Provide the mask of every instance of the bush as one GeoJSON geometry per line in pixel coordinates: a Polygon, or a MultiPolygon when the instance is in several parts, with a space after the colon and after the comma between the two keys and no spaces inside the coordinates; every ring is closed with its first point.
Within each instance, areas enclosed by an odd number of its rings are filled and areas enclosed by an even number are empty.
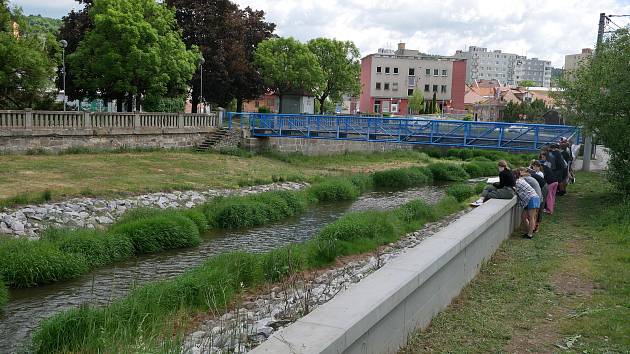
{"type": "Polygon", "coordinates": [[[433,179],[437,181],[459,181],[464,180],[470,178],[467,172],[459,165],[454,164],[450,163],[438,162],[437,163],[433,163],[428,166],[433,176],[433,179]]]}
{"type": "Polygon", "coordinates": [[[63,229],[47,229],[42,236],[42,240],[49,241],[57,246],[62,252],[80,255],[84,257],[89,268],[93,268],[129,258],[134,255],[134,248],[130,239],[124,235],[116,234],[109,234],[99,231],[84,229],[73,230],[63,229]]]}
{"type": "Polygon", "coordinates": [[[200,236],[199,231],[195,223],[190,219],[178,213],[173,212],[169,213],[159,213],[152,215],[140,216],[142,212],[138,212],[134,221],[130,214],[123,220],[115,224],[109,232],[125,235],[132,241],[136,254],[152,253],[165,250],[178,248],[194,246],[200,244],[200,236]]]}
{"type": "Polygon", "coordinates": [[[320,183],[315,184],[308,189],[309,193],[320,202],[352,200],[358,198],[360,191],[350,180],[342,178],[337,178],[333,179],[330,179],[320,183]]]}
{"type": "Polygon", "coordinates": [[[460,202],[464,201],[472,196],[476,194],[473,186],[468,184],[457,184],[448,188],[447,193],[448,195],[453,196],[456,200],[460,202]]]}
{"type": "Polygon", "coordinates": [[[22,239],[13,239],[0,242],[0,274],[9,287],[29,287],[73,278],[87,271],[88,265],[84,256],[76,254],[70,254],[60,251],[55,244],[44,241],[30,241],[22,239]]]}
{"type": "Polygon", "coordinates": [[[366,191],[370,189],[374,186],[374,184],[372,176],[365,174],[355,174],[350,177],[350,181],[361,193],[366,191]]]}
{"type": "Polygon", "coordinates": [[[472,149],[449,149],[447,152],[446,156],[449,157],[456,157],[462,160],[468,160],[474,157],[474,150],[472,149]]]}
{"type": "Polygon", "coordinates": [[[0,313],[2,312],[4,307],[8,301],[8,290],[3,281],[1,277],[0,278],[0,313]]]}
{"type": "Polygon", "coordinates": [[[464,170],[468,173],[470,177],[474,178],[479,177],[484,177],[496,175],[498,174],[497,163],[490,161],[477,161],[463,164],[464,170]]]}
{"type": "Polygon", "coordinates": [[[422,200],[414,200],[403,205],[398,209],[396,210],[396,214],[399,219],[404,222],[409,223],[415,221],[428,221],[433,220],[436,216],[432,206],[422,200]]]}
{"type": "Polygon", "coordinates": [[[417,186],[425,185],[430,182],[432,176],[430,171],[422,168],[414,167],[409,168],[395,169],[376,172],[373,175],[374,185],[378,187],[396,188],[400,188],[402,189],[417,186]]]}

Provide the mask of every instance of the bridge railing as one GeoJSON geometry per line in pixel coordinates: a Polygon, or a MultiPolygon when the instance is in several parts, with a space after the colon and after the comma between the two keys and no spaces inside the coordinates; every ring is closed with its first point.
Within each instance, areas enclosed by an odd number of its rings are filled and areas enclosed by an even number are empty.
{"type": "Polygon", "coordinates": [[[454,147],[473,147],[497,149],[535,151],[547,144],[558,142],[562,136],[579,143],[580,137],[579,128],[573,126],[492,122],[476,122],[456,120],[428,119],[413,117],[399,118],[381,117],[337,116],[282,114],[237,113],[231,112],[227,114],[228,126],[232,127],[233,121],[238,120],[242,129],[250,129],[251,136],[348,140],[386,142],[454,147]]]}
{"type": "Polygon", "coordinates": [[[41,132],[75,131],[99,129],[124,130],[134,131],[145,130],[192,130],[205,131],[223,126],[223,117],[221,112],[215,112],[207,114],[163,113],[136,112],[124,113],[109,112],[35,111],[27,109],[25,110],[0,110],[0,131],[5,134],[28,132],[30,131],[41,132]]]}

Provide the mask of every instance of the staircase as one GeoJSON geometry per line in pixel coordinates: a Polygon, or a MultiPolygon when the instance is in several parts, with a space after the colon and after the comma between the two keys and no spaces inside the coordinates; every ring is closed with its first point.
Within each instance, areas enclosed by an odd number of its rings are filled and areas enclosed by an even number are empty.
{"type": "Polygon", "coordinates": [[[222,128],[208,135],[205,140],[196,147],[196,151],[203,152],[207,151],[211,149],[222,140],[227,136],[230,130],[227,128],[222,128]]]}

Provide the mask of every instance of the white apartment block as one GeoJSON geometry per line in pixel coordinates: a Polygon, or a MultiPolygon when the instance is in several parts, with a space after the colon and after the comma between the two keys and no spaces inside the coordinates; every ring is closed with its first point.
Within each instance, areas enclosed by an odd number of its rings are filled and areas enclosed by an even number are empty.
{"type": "Polygon", "coordinates": [[[552,69],[550,61],[540,60],[536,58],[528,59],[524,56],[520,56],[516,54],[505,53],[500,50],[496,50],[490,51],[486,48],[470,46],[468,51],[458,50],[453,57],[467,59],[468,63],[467,67],[466,78],[467,83],[472,83],[476,80],[482,79],[489,80],[497,80],[503,84],[512,85],[517,85],[519,81],[528,80],[534,81],[538,86],[550,87],[551,83],[551,75],[552,69]]]}

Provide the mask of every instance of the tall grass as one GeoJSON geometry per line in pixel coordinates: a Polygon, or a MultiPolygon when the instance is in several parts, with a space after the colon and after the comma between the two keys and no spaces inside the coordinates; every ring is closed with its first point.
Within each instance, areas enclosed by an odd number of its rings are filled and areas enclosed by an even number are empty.
{"type": "Polygon", "coordinates": [[[453,197],[460,202],[464,201],[477,193],[474,185],[466,184],[455,184],[447,189],[447,194],[453,197]]]}
{"type": "Polygon", "coordinates": [[[436,162],[438,163],[433,163],[428,166],[433,176],[434,180],[439,181],[461,181],[470,178],[470,177],[463,167],[457,164],[452,163],[440,162],[436,162]]]}
{"type": "Polygon", "coordinates": [[[183,331],[177,319],[186,318],[203,311],[223,309],[241,290],[266,282],[274,282],[294,273],[332,263],[339,256],[354,254],[370,251],[379,246],[396,240],[406,233],[429,221],[434,221],[462,208],[462,204],[451,197],[446,197],[433,207],[421,201],[412,201],[391,212],[359,212],[346,215],[322,229],[313,239],[304,243],[285,247],[262,254],[253,254],[238,252],[211,257],[203,264],[173,279],[147,284],[133,291],[125,297],[104,308],[84,307],[63,312],[44,321],[34,335],[30,351],[37,353],[74,352],[125,351],[142,337],[145,342],[155,343],[171,340],[173,334],[183,331]]]}
{"type": "Polygon", "coordinates": [[[425,185],[431,182],[433,175],[429,169],[422,167],[410,167],[408,168],[394,169],[376,172],[373,175],[374,185],[378,187],[395,188],[402,188],[400,189],[425,185]]]}

